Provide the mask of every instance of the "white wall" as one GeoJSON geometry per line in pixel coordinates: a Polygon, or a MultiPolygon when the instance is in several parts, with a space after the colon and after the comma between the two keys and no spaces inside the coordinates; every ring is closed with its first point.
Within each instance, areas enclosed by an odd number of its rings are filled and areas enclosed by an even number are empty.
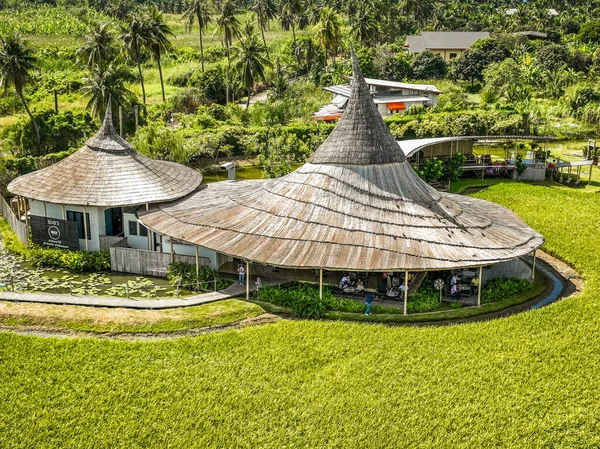
{"type": "Polygon", "coordinates": [[[123,224],[124,234],[126,238],[127,236],[129,246],[133,248],[139,249],[143,249],[148,250],[148,237],[139,235],[139,230],[141,225],[138,221],[136,215],[133,213],[123,213],[123,224]],[[138,227],[138,235],[130,235],[129,230],[129,222],[131,221],[137,223],[138,227]]]}
{"type": "MultiPolygon", "coordinates": [[[[228,259],[223,260],[223,256],[215,251],[199,246],[198,250],[199,257],[204,257],[209,259],[211,268],[217,269],[228,259]]],[[[196,256],[196,250],[194,245],[189,245],[181,243],[174,243],[173,247],[174,253],[179,255],[196,256]]],[[[171,247],[170,238],[167,236],[163,236],[163,244],[162,248],[164,253],[170,253],[171,247]]]]}

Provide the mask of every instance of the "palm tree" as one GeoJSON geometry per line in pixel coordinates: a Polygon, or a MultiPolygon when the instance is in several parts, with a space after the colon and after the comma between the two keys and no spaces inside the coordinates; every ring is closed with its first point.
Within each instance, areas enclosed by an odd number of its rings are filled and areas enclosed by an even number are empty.
{"type": "Polygon", "coordinates": [[[37,144],[39,150],[40,142],[40,134],[38,125],[33,116],[28,106],[23,94],[23,90],[30,76],[30,72],[34,69],[37,59],[32,53],[26,42],[24,42],[19,34],[15,34],[7,37],[0,37],[0,86],[7,90],[12,84],[21,100],[30,119],[36,135],[37,144]]]}
{"type": "Polygon", "coordinates": [[[322,10],[318,22],[315,27],[316,37],[318,38],[325,50],[325,70],[327,67],[327,55],[329,51],[333,51],[332,56],[333,65],[335,65],[335,50],[339,44],[341,39],[341,24],[339,16],[332,8],[326,6],[322,10]]]}
{"type": "Polygon", "coordinates": [[[375,10],[372,4],[368,4],[359,7],[353,20],[350,29],[351,36],[356,40],[364,44],[372,43],[377,35],[378,29],[378,22],[376,18],[375,10]]]}
{"type": "Polygon", "coordinates": [[[130,17],[128,24],[124,27],[122,27],[122,34],[120,37],[123,43],[123,48],[136,63],[137,65],[142,90],[143,104],[146,105],[146,97],[143,74],[141,67],[141,56],[143,51],[147,46],[150,38],[148,27],[143,18],[135,14],[130,17]]]}
{"type": "Polygon", "coordinates": [[[229,90],[231,65],[230,52],[231,45],[234,37],[239,35],[239,31],[241,24],[235,15],[239,13],[238,6],[234,0],[223,0],[219,5],[217,15],[215,20],[217,27],[216,31],[220,34],[223,46],[226,50],[227,58],[226,89],[226,102],[229,103],[229,90]]]}
{"type": "Polygon", "coordinates": [[[199,30],[199,36],[201,60],[201,68],[204,72],[204,63],[203,40],[203,34],[211,20],[210,13],[205,1],[206,0],[193,0],[188,9],[184,12],[183,17],[186,21],[186,30],[190,31],[195,20],[198,22],[199,30]]]}
{"type": "Polygon", "coordinates": [[[297,24],[301,29],[306,26],[303,17],[307,17],[303,12],[303,2],[300,0],[287,0],[282,6],[280,18],[282,29],[286,31],[292,29],[294,53],[297,61],[297,66],[300,66],[300,58],[295,29],[297,24]]]}
{"type": "Polygon", "coordinates": [[[161,86],[162,98],[163,102],[166,102],[161,62],[161,54],[173,47],[168,37],[174,36],[174,34],[168,25],[164,22],[162,14],[155,6],[152,6],[149,11],[148,24],[148,38],[146,44],[156,62],[158,67],[161,86]]]}
{"type": "Polygon", "coordinates": [[[76,53],[78,60],[82,60],[88,68],[98,65],[106,66],[113,61],[117,53],[115,45],[115,38],[112,29],[111,23],[106,22],[104,23],[99,23],[94,26],[89,28],[87,33],[84,37],[84,42],[76,53]]]}
{"type": "Polygon", "coordinates": [[[264,31],[269,28],[269,24],[270,20],[274,18],[276,10],[275,6],[272,0],[255,0],[255,3],[252,9],[255,12],[261,33],[263,43],[267,53],[267,57],[269,56],[268,49],[265,37],[264,31]]]}
{"type": "Polygon", "coordinates": [[[269,60],[264,55],[266,52],[266,47],[258,39],[255,34],[252,26],[247,26],[245,36],[240,40],[239,44],[233,47],[235,60],[235,70],[241,80],[243,87],[246,89],[248,96],[246,104],[248,110],[252,88],[257,80],[265,80],[265,68],[271,65],[269,60]]]}
{"type": "Polygon", "coordinates": [[[98,66],[93,67],[88,76],[83,79],[83,86],[81,90],[85,96],[90,97],[86,107],[90,110],[92,115],[101,118],[105,111],[109,98],[112,98],[112,106],[116,107],[129,105],[136,100],[136,95],[125,87],[123,80],[127,73],[127,69],[122,66],[116,66],[112,64],[105,68],[98,66]]]}

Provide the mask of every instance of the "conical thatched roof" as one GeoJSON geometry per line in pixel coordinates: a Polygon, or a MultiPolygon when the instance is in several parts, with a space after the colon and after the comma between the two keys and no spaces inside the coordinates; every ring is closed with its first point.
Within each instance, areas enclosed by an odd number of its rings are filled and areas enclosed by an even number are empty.
{"type": "Polygon", "coordinates": [[[139,216],[143,223],[158,232],[226,254],[265,264],[289,267],[365,270],[420,270],[483,265],[508,260],[528,253],[542,244],[543,238],[508,209],[486,201],[438,192],[420,179],[406,160],[373,104],[355,57],[351,100],[347,109],[335,130],[305,165],[289,175],[271,180],[214,183],[177,202],[159,205],[139,216]]]}
{"type": "Polygon", "coordinates": [[[113,126],[110,100],[105,117],[100,129],[82,148],[68,157],[51,166],[17,178],[9,184],[8,189],[11,193],[32,199],[60,204],[108,207],[128,206],[169,201],[183,197],[198,188],[203,176],[197,171],[175,163],[153,160],[136,152],[128,142],[117,134],[113,126]]]}

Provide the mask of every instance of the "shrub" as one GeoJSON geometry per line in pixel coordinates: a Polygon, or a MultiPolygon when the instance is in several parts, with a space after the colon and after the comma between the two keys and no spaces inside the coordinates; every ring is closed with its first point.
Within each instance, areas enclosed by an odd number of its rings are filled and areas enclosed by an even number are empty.
{"type": "Polygon", "coordinates": [[[519,278],[506,278],[502,277],[500,278],[496,278],[488,282],[483,288],[481,292],[481,303],[491,303],[525,292],[531,288],[531,284],[528,280],[519,278]]]}
{"type": "Polygon", "coordinates": [[[182,262],[175,262],[168,265],[168,279],[174,285],[185,286],[186,290],[196,291],[200,291],[213,288],[212,282],[216,280],[216,286],[217,290],[221,290],[231,285],[232,281],[222,279],[217,271],[207,266],[200,266],[197,271],[195,265],[182,262]]]}
{"type": "Polygon", "coordinates": [[[439,309],[440,304],[439,297],[439,292],[432,287],[423,287],[408,299],[407,308],[408,313],[420,313],[431,312],[439,309]]]}

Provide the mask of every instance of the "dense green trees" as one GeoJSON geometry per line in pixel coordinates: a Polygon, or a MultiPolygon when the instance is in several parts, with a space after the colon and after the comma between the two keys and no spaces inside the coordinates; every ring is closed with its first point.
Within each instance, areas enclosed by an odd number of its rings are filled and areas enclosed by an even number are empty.
{"type": "Polygon", "coordinates": [[[40,134],[38,125],[31,112],[25,99],[23,92],[25,86],[29,80],[32,72],[34,70],[37,59],[33,54],[26,42],[22,40],[20,35],[16,34],[4,37],[0,37],[0,87],[6,90],[12,85],[21,100],[35,131],[38,148],[40,144],[40,134]]]}
{"type": "Polygon", "coordinates": [[[441,56],[429,50],[427,50],[418,54],[414,59],[412,65],[413,76],[418,79],[441,79],[445,77],[447,73],[447,65],[441,56]]]}
{"type": "Polygon", "coordinates": [[[208,25],[212,20],[208,6],[208,0],[193,0],[189,6],[185,11],[183,17],[186,21],[186,29],[190,30],[195,22],[198,22],[199,34],[199,44],[201,60],[201,67],[203,72],[205,63],[204,58],[203,35],[208,25]]]}

